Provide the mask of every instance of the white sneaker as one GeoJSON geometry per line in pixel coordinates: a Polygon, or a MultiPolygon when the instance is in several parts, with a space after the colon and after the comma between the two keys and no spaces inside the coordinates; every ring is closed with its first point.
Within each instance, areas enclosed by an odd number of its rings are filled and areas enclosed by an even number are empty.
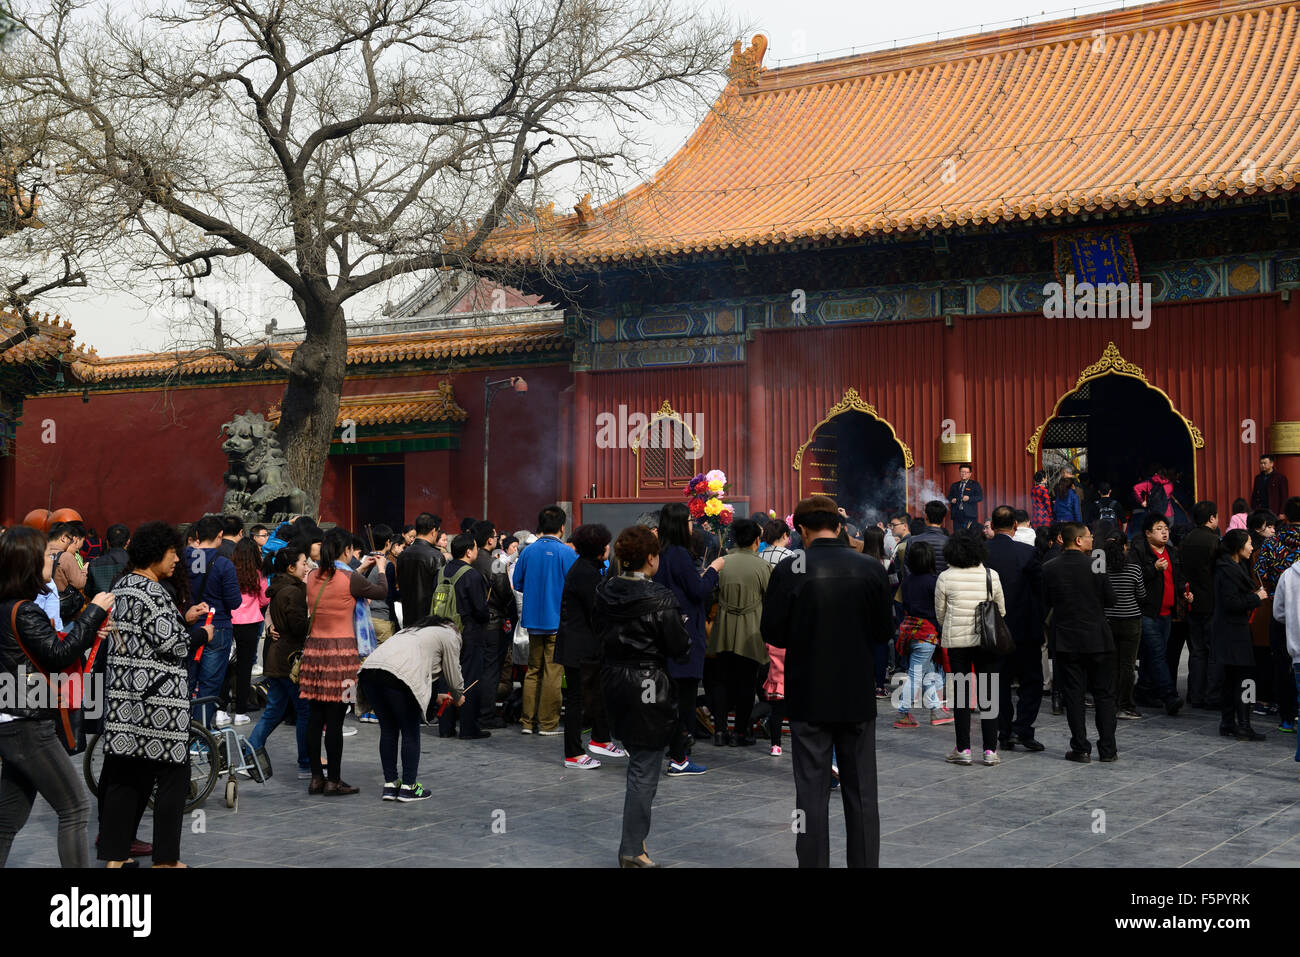
{"type": "Polygon", "coordinates": [[[342,737],[346,737],[355,736],[359,731],[354,727],[345,727],[342,731],[342,737]]]}
{"type": "Polygon", "coordinates": [[[618,758],[627,757],[627,751],[618,746],[611,741],[602,743],[593,741],[589,743],[588,748],[591,752],[605,756],[618,758]]]}
{"type": "Polygon", "coordinates": [[[246,714],[234,714],[232,723],[235,725],[246,725],[251,723],[251,718],[246,714]]]}
{"type": "Polygon", "coordinates": [[[770,756],[781,756],[783,752],[781,746],[771,746],[769,752],[770,756]]]}
{"type": "Polygon", "coordinates": [[[989,750],[984,750],[983,755],[983,764],[986,766],[994,766],[1000,764],[1000,757],[998,752],[989,750]]]}
{"type": "Polygon", "coordinates": [[[261,663],[256,663],[252,666],[251,673],[252,676],[261,676],[263,673],[263,669],[261,663]]]}
{"type": "Polygon", "coordinates": [[[216,727],[222,727],[232,725],[232,719],[231,715],[218,709],[215,713],[214,723],[216,727]]]}
{"type": "Polygon", "coordinates": [[[552,736],[561,735],[564,733],[562,728],[557,728],[553,730],[539,730],[537,733],[542,736],[552,736]]]}
{"type": "Polygon", "coordinates": [[[601,763],[585,754],[577,757],[564,759],[564,765],[569,768],[580,769],[586,770],[599,768],[601,763]]]}

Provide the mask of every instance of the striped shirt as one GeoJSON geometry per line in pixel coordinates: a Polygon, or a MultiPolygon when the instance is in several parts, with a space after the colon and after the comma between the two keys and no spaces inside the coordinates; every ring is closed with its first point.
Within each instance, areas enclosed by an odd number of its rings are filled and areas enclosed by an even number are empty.
{"type": "Polygon", "coordinates": [[[1141,611],[1138,599],[1146,597],[1145,587],[1139,562],[1135,559],[1129,559],[1121,570],[1111,570],[1107,573],[1116,596],[1116,603],[1106,609],[1105,613],[1108,618],[1117,618],[1122,619],[1140,617],[1141,611]]]}

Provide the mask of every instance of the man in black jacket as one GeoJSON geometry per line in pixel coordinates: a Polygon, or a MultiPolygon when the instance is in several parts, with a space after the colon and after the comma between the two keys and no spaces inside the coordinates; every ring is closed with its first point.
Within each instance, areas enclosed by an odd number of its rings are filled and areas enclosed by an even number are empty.
{"type": "Polygon", "coordinates": [[[455,727],[458,716],[460,720],[459,739],[474,740],[489,738],[492,732],[480,729],[479,718],[483,693],[485,629],[490,617],[487,602],[487,583],[473,566],[477,555],[475,540],[471,534],[463,533],[455,536],[450,545],[452,559],[440,573],[439,578],[453,581],[462,635],[460,666],[465,689],[463,705],[447,707],[439,719],[439,737],[447,738],[456,735],[455,727]]]}
{"type": "MultiPolygon", "coordinates": [[[[1195,526],[1184,537],[1180,551],[1183,569],[1193,595],[1193,601],[1189,610],[1187,644],[1189,653],[1187,702],[1194,708],[1214,708],[1218,706],[1222,675],[1213,674],[1208,666],[1211,635],[1211,620],[1214,610],[1213,573],[1220,539],[1217,503],[1208,500],[1196,503],[1192,509],[1192,520],[1195,526]]],[[[1176,675],[1178,662],[1170,660],[1170,674],[1176,675]]]]}
{"type": "MultiPolygon", "coordinates": [[[[473,566],[483,578],[487,588],[486,598],[489,615],[484,631],[484,676],[495,676],[500,673],[502,659],[505,649],[503,627],[506,620],[514,617],[515,603],[512,587],[504,565],[493,558],[493,552],[497,546],[497,531],[490,521],[483,520],[475,523],[471,532],[475,540],[477,553],[473,566]]],[[[496,714],[496,682],[486,680],[481,694],[480,727],[503,728],[505,723],[496,714]]]]}
{"type": "Polygon", "coordinates": [[[1056,661],[1060,670],[1061,688],[1071,739],[1066,759],[1082,763],[1090,762],[1091,745],[1087,735],[1084,689],[1093,695],[1100,761],[1111,762],[1117,759],[1115,682],[1116,678],[1115,645],[1104,610],[1115,603],[1115,593],[1103,567],[1097,568],[1092,553],[1092,534],[1085,526],[1071,522],[1062,528],[1063,554],[1043,571],[1046,600],[1052,613],[1056,634],[1056,661]]]}
{"type": "Polygon", "coordinates": [[[1169,541],[1170,527],[1166,516],[1158,512],[1148,512],[1142,523],[1142,537],[1137,541],[1136,556],[1141,565],[1146,596],[1142,601],[1142,633],[1139,674],[1133,697],[1138,704],[1151,704],[1156,701],[1163,705],[1170,716],[1176,715],[1184,703],[1170,677],[1167,661],[1167,650],[1172,622],[1183,610],[1187,585],[1180,556],[1169,541]]]}
{"type": "Polygon", "coordinates": [[[972,467],[968,464],[962,464],[959,469],[959,480],[951,485],[948,496],[949,507],[951,512],[954,532],[978,524],[979,503],[983,500],[982,488],[972,477],[972,467]]]}
{"type": "Polygon", "coordinates": [[[829,799],[832,777],[832,748],[838,757],[847,834],[847,858],[849,867],[878,867],[880,842],[875,745],[876,704],[872,682],[876,646],[890,640],[893,629],[888,581],[883,565],[837,541],[841,521],[834,499],[815,495],[798,503],[793,516],[805,549],[777,565],[769,580],[760,627],[764,642],[786,649],[785,684],[787,714],[791,722],[798,836],[796,850],[800,867],[829,867],[829,799]]]}
{"type": "Polygon", "coordinates": [[[433,546],[440,530],[441,518],[423,511],[417,516],[415,524],[416,537],[412,544],[401,552],[397,565],[398,590],[402,606],[402,625],[407,626],[428,615],[431,607],[438,572],[444,563],[444,556],[433,546]]]}
{"type": "Polygon", "coordinates": [[[1006,609],[1006,621],[1016,648],[1003,662],[999,675],[1001,708],[998,716],[1000,741],[1004,749],[1013,750],[1017,742],[1028,751],[1043,751],[1045,746],[1035,739],[1034,726],[1040,708],[1043,689],[1042,654],[1043,639],[1041,602],[1042,568],[1034,547],[1014,540],[1016,521],[1013,509],[1004,505],[994,509],[990,521],[995,534],[987,543],[987,566],[996,572],[1002,584],[1006,609]],[[1012,705],[1011,682],[1017,678],[1019,682],[1018,704],[1012,705]]]}

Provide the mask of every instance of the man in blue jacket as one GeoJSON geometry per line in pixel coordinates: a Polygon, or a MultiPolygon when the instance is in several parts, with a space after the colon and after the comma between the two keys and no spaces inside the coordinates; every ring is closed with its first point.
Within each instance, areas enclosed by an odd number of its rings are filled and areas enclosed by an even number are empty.
{"type": "MultiPolygon", "coordinates": [[[[231,612],[239,607],[242,601],[235,568],[231,560],[218,553],[223,531],[221,517],[209,515],[199,521],[195,528],[198,539],[197,548],[186,548],[185,565],[189,575],[191,603],[207,602],[213,614],[213,632],[202,652],[196,672],[191,667],[192,693],[199,697],[216,696],[224,684],[233,634],[231,612]]],[[[203,706],[204,725],[213,726],[213,705],[203,706]]]]}
{"type": "Polygon", "coordinates": [[[562,733],[559,726],[563,667],[554,663],[554,650],[560,619],[561,600],[566,574],[576,560],[576,553],[562,540],[567,516],[561,507],[553,505],[542,509],[538,519],[538,539],[520,553],[513,574],[513,588],[523,595],[520,623],[529,633],[530,642],[528,670],[523,684],[522,731],[526,734],[558,735],[562,733]]]}

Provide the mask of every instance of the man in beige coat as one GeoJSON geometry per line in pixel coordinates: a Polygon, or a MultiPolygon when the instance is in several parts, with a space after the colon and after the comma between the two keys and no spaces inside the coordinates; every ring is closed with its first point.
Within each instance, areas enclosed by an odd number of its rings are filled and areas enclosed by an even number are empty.
{"type": "Polygon", "coordinates": [[[726,564],[719,573],[718,610],[707,644],[708,654],[716,654],[720,680],[715,693],[715,746],[751,746],[755,743],[751,722],[759,668],[769,660],[760,631],[763,599],[773,567],[756,553],[762,529],[753,520],[739,519],[731,526],[735,547],[728,553],[726,564]],[[734,731],[728,736],[726,718],[732,709],[736,715],[734,731]]]}

